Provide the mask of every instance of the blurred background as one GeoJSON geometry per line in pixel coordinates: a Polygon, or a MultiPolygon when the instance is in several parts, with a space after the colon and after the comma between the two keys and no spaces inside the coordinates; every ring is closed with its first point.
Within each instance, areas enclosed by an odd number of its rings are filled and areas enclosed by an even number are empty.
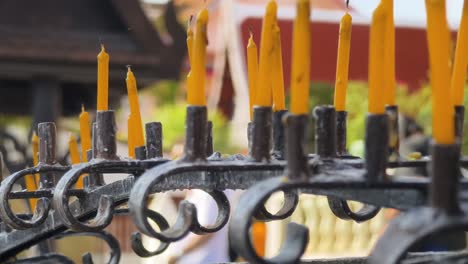
{"type": "MultiPolygon", "coordinates": [[[[79,135],[78,115],[82,105],[92,114],[96,107],[96,57],[102,42],[110,56],[109,99],[111,108],[117,111],[119,154],[127,157],[127,118],[129,111],[125,85],[126,65],[131,65],[139,86],[141,111],[144,122],[159,121],[163,123],[165,157],[176,158],[182,153],[184,133],[186,76],[189,69],[186,47],[186,26],[190,16],[195,14],[204,6],[204,1],[180,0],[146,0],[142,1],[108,0],[83,0],[79,1],[47,0],[38,1],[16,0],[0,1],[0,148],[10,172],[32,165],[30,141],[32,132],[40,122],[53,121],[58,124],[58,158],[61,163],[69,163],[67,139],[70,133],[79,135]]],[[[214,149],[225,154],[247,153],[246,127],[249,120],[249,104],[246,69],[246,46],[250,28],[259,47],[262,19],[266,0],[210,0],[205,2],[210,13],[208,29],[208,49],[206,71],[208,77],[207,94],[210,117],[214,124],[214,149]]],[[[351,154],[363,156],[364,123],[367,106],[367,79],[369,28],[372,12],[380,0],[350,1],[348,8],[344,0],[312,0],[311,26],[312,36],[310,99],[311,107],[321,104],[332,104],[338,41],[339,20],[347,10],[353,17],[352,39],[347,103],[348,117],[348,146],[351,154]]],[[[397,103],[401,112],[400,122],[403,156],[417,150],[424,154],[427,138],[431,133],[431,112],[424,0],[394,0],[396,32],[396,76],[398,83],[397,103]]],[[[312,227],[307,256],[366,255],[393,212],[384,212],[368,223],[356,224],[339,220],[332,216],[324,199],[319,197],[304,196],[293,220],[305,223],[312,227]]],[[[285,87],[289,90],[292,38],[292,20],[295,15],[295,0],[278,0],[278,22],[281,29],[282,52],[285,72],[285,87]]],[[[135,260],[136,255],[131,252],[129,236],[136,229],[126,216],[118,216],[107,230],[117,236],[128,260],[135,260]]],[[[262,234],[265,254],[273,254],[280,244],[284,231],[284,221],[266,225],[262,234]]],[[[105,252],[98,242],[69,242],[74,239],[57,242],[57,248],[76,259],[87,250],[105,252]]],[[[447,12],[454,48],[464,0],[450,0],[447,4],[447,12]]],[[[309,147],[313,150],[313,122],[311,122],[309,147]]],[[[272,208],[281,204],[281,197],[272,197],[272,208]]],[[[468,142],[463,142],[464,149],[468,148],[468,142]]]]}

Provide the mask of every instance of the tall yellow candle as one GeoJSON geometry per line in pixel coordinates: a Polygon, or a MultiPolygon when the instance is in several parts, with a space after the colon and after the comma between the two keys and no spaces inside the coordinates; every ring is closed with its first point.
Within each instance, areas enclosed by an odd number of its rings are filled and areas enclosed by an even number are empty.
{"type": "Polygon", "coordinates": [[[129,66],[128,68],[127,76],[126,80],[128,96],[131,114],[133,119],[134,141],[135,147],[140,147],[145,145],[143,133],[143,129],[140,110],[136,81],[135,77],[129,66]]]}
{"type": "MultiPolygon", "coordinates": [[[[193,31],[191,27],[191,22],[193,18],[193,16],[190,16],[190,17],[187,28],[187,40],[186,38],[187,49],[189,60],[189,64],[190,68],[192,66],[193,48],[193,31]]],[[[191,71],[189,71],[187,75],[187,98],[190,94],[191,96],[193,94],[188,92],[190,91],[193,91],[191,87],[191,71]]],[[[190,98],[192,99],[188,99],[188,101],[192,101],[194,99],[190,98]]]]}
{"type": "Polygon", "coordinates": [[[88,161],[87,154],[86,152],[91,149],[91,138],[90,121],[88,112],[84,110],[86,109],[82,105],[82,110],[79,116],[80,128],[81,148],[82,155],[82,159],[84,162],[88,161]]]}
{"type": "Polygon", "coordinates": [[[449,45],[449,40],[447,37],[449,33],[446,16],[446,9],[445,0],[426,0],[427,24],[427,35],[429,51],[430,67],[430,78],[432,89],[432,123],[434,141],[438,144],[452,144],[455,142],[454,127],[454,108],[447,88],[450,86],[449,45]]]}
{"type": "Polygon", "coordinates": [[[127,121],[127,132],[128,132],[127,136],[128,142],[127,141],[128,147],[128,156],[131,158],[135,158],[135,133],[133,115],[131,114],[129,114],[127,121]]]}
{"type": "MultiPolygon", "coordinates": [[[[32,147],[32,151],[33,165],[36,166],[38,165],[39,142],[39,139],[36,133],[33,130],[32,140],[31,138],[32,147]]],[[[32,191],[37,189],[39,185],[40,179],[40,174],[36,174],[34,175],[30,175],[26,177],[26,186],[27,190],[32,191]]],[[[35,210],[37,199],[29,199],[29,202],[30,208],[33,212],[35,210]]]]}
{"type": "MultiPolygon", "coordinates": [[[[39,161],[38,157],[39,153],[39,139],[36,133],[34,132],[33,131],[32,140],[32,144],[33,162],[34,166],[38,165],[39,161]]],[[[36,185],[39,186],[40,179],[40,175],[36,173],[35,177],[36,185]]]]}
{"type": "Polygon", "coordinates": [[[459,106],[463,105],[464,97],[464,90],[466,78],[468,61],[468,0],[465,0],[463,9],[462,16],[457,38],[457,43],[455,56],[454,63],[454,68],[452,73],[451,86],[451,90],[452,102],[455,106],[459,106]]]}
{"type": "Polygon", "coordinates": [[[373,13],[370,32],[369,57],[369,64],[368,75],[369,89],[368,112],[372,114],[385,114],[385,104],[383,96],[383,91],[385,82],[384,75],[385,75],[384,70],[385,70],[383,61],[385,56],[385,41],[386,23],[387,15],[385,5],[380,4],[373,13]]]}
{"type": "Polygon", "coordinates": [[[247,50],[247,57],[248,79],[249,90],[250,112],[250,119],[252,122],[253,114],[253,107],[256,103],[255,97],[257,92],[257,88],[258,68],[258,53],[256,44],[253,38],[253,34],[250,30],[250,37],[248,41],[247,50]]]}
{"type": "Polygon", "coordinates": [[[193,40],[194,34],[191,26],[191,22],[193,18],[193,16],[190,16],[190,17],[187,28],[187,37],[186,39],[187,49],[189,60],[190,65],[192,65],[193,49],[193,40]]]}
{"type": "Polygon", "coordinates": [[[291,78],[291,112],[294,114],[308,114],[309,108],[308,102],[309,100],[310,65],[310,48],[311,44],[310,23],[310,0],[297,0],[297,15],[294,22],[293,37],[292,63],[291,78]]]}
{"type": "Polygon", "coordinates": [[[346,13],[342,18],[340,23],[338,47],[335,85],[334,104],[336,111],[346,111],[346,94],[348,82],[349,62],[350,55],[351,35],[352,18],[350,14],[346,13]]]}
{"type": "Polygon", "coordinates": [[[279,26],[275,26],[274,33],[274,47],[272,69],[271,74],[273,94],[273,111],[280,111],[286,109],[285,104],[284,87],[283,66],[282,57],[281,34],[279,26]]]}
{"type": "Polygon", "coordinates": [[[395,32],[393,0],[382,0],[382,3],[385,7],[387,23],[386,21],[385,41],[384,70],[384,87],[383,85],[384,103],[387,105],[396,105],[396,97],[395,64],[395,32]]]}
{"type": "Polygon", "coordinates": [[[103,111],[108,110],[108,89],[109,67],[109,56],[105,50],[104,45],[101,45],[101,52],[97,55],[98,65],[98,80],[97,109],[99,111],[103,111]]]}
{"type": "Polygon", "coordinates": [[[257,91],[255,97],[255,102],[260,106],[271,106],[272,93],[271,90],[271,72],[272,62],[273,56],[272,56],[274,37],[273,31],[276,25],[276,21],[277,5],[274,0],[270,0],[267,5],[265,10],[265,14],[263,18],[262,30],[261,37],[260,56],[259,61],[259,71],[256,86],[257,91]]]}
{"type": "Polygon", "coordinates": [[[191,72],[189,80],[189,84],[187,93],[188,97],[188,104],[190,105],[205,106],[206,104],[205,92],[206,74],[206,47],[208,43],[207,34],[207,25],[209,17],[208,11],[205,7],[197,14],[196,25],[196,29],[194,37],[193,48],[192,52],[193,54],[193,59],[191,59],[191,72]]]}
{"type": "MultiPolygon", "coordinates": [[[[36,190],[38,185],[39,180],[38,178],[36,182],[35,176],[36,177],[39,177],[38,174],[36,176],[34,175],[29,175],[25,177],[25,182],[26,188],[28,191],[32,191],[36,190]]],[[[33,161],[34,165],[37,165],[37,152],[38,148],[34,149],[34,142],[35,140],[38,144],[38,138],[35,132],[33,132],[32,141],[33,150],[32,151],[33,161]]],[[[29,204],[31,211],[34,211],[36,206],[37,200],[38,199],[29,199],[29,204]]]]}
{"type": "Polygon", "coordinates": [[[70,134],[68,144],[69,142],[69,150],[70,154],[71,164],[77,164],[81,162],[79,152],[78,145],[75,136],[72,134],[70,134]]]}

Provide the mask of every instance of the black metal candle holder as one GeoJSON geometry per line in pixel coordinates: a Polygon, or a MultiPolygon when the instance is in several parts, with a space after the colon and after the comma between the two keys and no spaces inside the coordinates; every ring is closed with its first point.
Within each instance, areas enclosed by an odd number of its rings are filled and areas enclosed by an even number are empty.
{"type": "Polygon", "coordinates": [[[345,111],[336,111],[335,115],[336,117],[336,147],[337,155],[341,157],[346,156],[348,155],[347,146],[347,112],[345,111]]]}
{"type": "Polygon", "coordinates": [[[186,133],[184,149],[184,155],[183,160],[189,162],[202,161],[206,161],[207,147],[207,108],[204,106],[188,106],[186,112],[186,127],[185,129],[186,133]]]}
{"type": "Polygon", "coordinates": [[[251,156],[256,162],[268,161],[271,159],[270,152],[271,148],[272,128],[272,111],[271,107],[255,106],[253,112],[253,121],[251,137],[251,156]]]}

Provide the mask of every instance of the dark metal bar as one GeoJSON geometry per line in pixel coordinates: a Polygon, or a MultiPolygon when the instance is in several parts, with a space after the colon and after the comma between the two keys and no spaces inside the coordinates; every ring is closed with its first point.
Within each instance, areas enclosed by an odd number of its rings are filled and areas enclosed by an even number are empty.
{"type": "Polygon", "coordinates": [[[146,144],[147,158],[151,159],[152,158],[162,158],[163,156],[163,149],[162,124],[159,122],[150,122],[145,125],[146,135],[146,144]]]}
{"type": "Polygon", "coordinates": [[[447,145],[433,144],[431,147],[432,157],[432,161],[430,164],[431,181],[429,191],[430,206],[442,209],[446,211],[450,214],[455,214],[460,213],[460,209],[458,200],[460,175],[459,162],[460,153],[459,146],[455,144],[451,145],[447,145]]]}
{"type": "Polygon", "coordinates": [[[288,110],[281,110],[273,113],[273,146],[272,155],[277,159],[284,159],[286,154],[285,153],[286,149],[285,144],[285,130],[283,117],[287,114],[288,110]]]}
{"type": "Polygon", "coordinates": [[[347,112],[345,111],[337,111],[335,115],[336,115],[336,143],[337,155],[340,156],[346,155],[348,154],[347,149],[347,112]]]}
{"type": "Polygon", "coordinates": [[[96,118],[96,146],[96,158],[100,159],[113,160],[118,159],[116,152],[117,148],[116,145],[116,130],[115,115],[113,110],[109,110],[105,111],[97,111],[96,118]]]}
{"type": "Polygon", "coordinates": [[[204,106],[188,106],[186,112],[187,110],[186,123],[186,136],[184,148],[184,160],[190,162],[198,161],[202,160],[202,161],[206,160],[207,135],[206,131],[207,127],[207,108],[204,106]]]}
{"type": "Polygon", "coordinates": [[[464,122],[464,118],[465,108],[462,104],[461,106],[455,106],[455,135],[461,144],[463,142],[463,138],[464,122]]]}
{"type": "Polygon", "coordinates": [[[135,158],[138,160],[145,160],[146,158],[146,147],[144,146],[139,146],[141,147],[136,147],[135,150],[135,158]]]}
{"type": "Polygon", "coordinates": [[[336,156],[336,123],[335,110],[333,106],[319,106],[314,109],[313,113],[315,120],[315,141],[316,153],[321,157],[332,157],[336,156]]]}
{"type": "Polygon", "coordinates": [[[388,147],[389,135],[388,137],[389,127],[388,116],[385,114],[368,114],[366,121],[365,150],[365,162],[367,171],[366,176],[367,181],[372,182],[384,181],[386,177],[386,171],[388,160],[388,147]]]}
{"type": "Polygon", "coordinates": [[[268,161],[270,160],[271,141],[272,135],[272,111],[271,107],[255,106],[253,116],[253,125],[251,137],[252,142],[251,153],[252,158],[257,162],[268,161]]]}
{"type": "Polygon", "coordinates": [[[306,132],[308,117],[307,115],[287,115],[286,118],[286,138],[287,142],[286,149],[287,166],[286,170],[288,177],[292,180],[302,181],[306,181],[309,177],[309,173],[307,160],[306,141],[306,132]]]}
{"type": "Polygon", "coordinates": [[[247,131],[248,147],[248,152],[249,156],[252,156],[252,140],[253,126],[253,122],[249,122],[247,126],[247,131]]]}
{"type": "Polygon", "coordinates": [[[206,152],[206,156],[208,157],[212,155],[214,151],[213,142],[213,125],[212,121],[208,121],[207,124],[207,141],[206,152]]]}
{"type": "MultiPolygon", "coordinates": [[[[92,158],[97,158],[97,126],[96,122],[93,122],[92,129],[92,158]]],[[[92,160],[91,159],[87,159],[90,160],[92,160]]]]}
{"type": "Polygon", "coordinates": [[[398,106],[394,105],[391,106],[386,106],[385,110],[388,117],[389,123],[389,157],[392,161],[393,160],[397,159],[399,156],[399,129],[398,118],[399,114],[398,110],[398,106]]]}
{"type": "MultiPolygon", "coordinates": [[[[56,130],[55,123],[51,122],[47,122],[38,124],[39,149],[39,163],[50,165],[56,164],[56,130]]],[[[40,173],[40,188],[53,188],[55,184],[55,179],[54,173],[40,173]]]]}
{"type": "MultiPolygon", "coordinates": [[[[103,177],[103,175],[99,173],[92,172],[85,176],[84,177],[84,186],[90,189],[92,189],[99,186],[103,186],[105,183],[103,177]]],[[[87,154],[88,160],[89,161],[96,157],[97,149],[97,136],[96,138],[97,132],[97,124],[93,122],[93,128],[92,133],[93,131],[92,146],[92,150],[88,150],[86,154],[87,154]]]]}

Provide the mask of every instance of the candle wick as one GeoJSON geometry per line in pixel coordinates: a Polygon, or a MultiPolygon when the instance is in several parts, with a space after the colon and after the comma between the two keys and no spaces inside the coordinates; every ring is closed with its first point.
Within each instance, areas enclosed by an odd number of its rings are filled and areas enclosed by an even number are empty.
{"type": "Polygon", "coordinates": [[[188,21],[188,28],[190,28],[194,15],[192,15],[194,14],[190,15],[190,17],[188,21]]]}
{"type": "Polygon", "coordinates": [[[126,65],[127,68],[130,73],[131,70],[131,65],[126,65]]]}
{"type": "Polygon", "coordinates": [[[346,7],[349,8],[349,0],[346,0],[346,7]]]}
{"type": "Polygon", "coordinates": [[[250,24],[248,27],[248,32],[249,30],[250,37],[254,37],[253,36],[252,26],[250,24]]]}
{"type": "Polygon", "coordinates": [[[86,111],[85,110],[84,104],[82,102],[81,107],[82,112],[86,111]]]}

